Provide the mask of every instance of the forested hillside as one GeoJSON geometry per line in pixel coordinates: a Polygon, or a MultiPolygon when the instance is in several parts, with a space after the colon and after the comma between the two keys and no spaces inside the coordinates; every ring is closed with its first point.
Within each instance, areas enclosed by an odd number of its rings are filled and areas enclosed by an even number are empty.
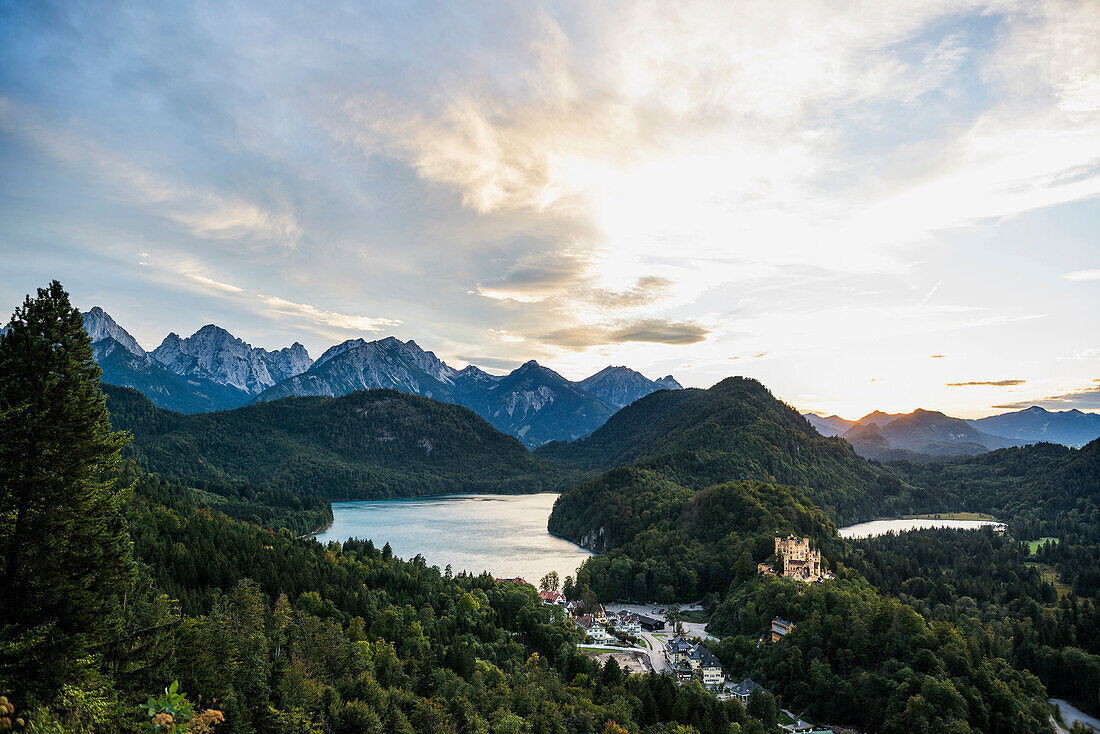
{"type": "Polygon", "coordinates": [[[607,549],[605,553],[587,560],[578,572],[577,584],[591,587],[603,599],[627,598],[668,602],[721,594],[734,582],[744,582],[756,574],[756,565],[774,555],[773,540],[777,533],[810,536],[827,556],[835,556],[839,546],[832,521],[797,488],[753,481],[741,481],[717,485],[695,492],[673,485],[647,469],[627,468],[616,470],[573,491],[579,493],[561,511],[556,507],[550,522],[550,531],[569,537],[585,531],[595,514],[598,531],[591,537],[581,537],[591,545],[607,549]],[[603,482],[627,482],[636,490],[628,495],[605,494],[603,482]],[[588,501],[593,511],[572,515],[588,501]]]}
{"type": "Polygon", "coordinates": [[[557,473],[530,455],[517,440],[498,431],[466,408],[390,390],[361,391],[337,398],[299,397],[267,402],[223,412],[183,415],[159,409],[135,391],[105,385],[113,426],[134,433],[126,453],[148,470],[203,486],[235,484],[288,492],[301,498],[364,499],[483,491],[509,493],[541,491],[553,487],[557,473]]]}
{"type": "MultiPolygon", "coordinates": [[[[680,686],[663,676],[625,676],[615,664],[600,666],[576,650],[577,629],[523,584],[445,573],[417,557],[405,562],[367,540],[325,545],[226,516],[208,491],[140,473],[119,461],[126,434],[112,430],[87,335],[59,282],[28,300],[0,339],[0,565],[0,726],[36,732],[233,732],[237,734],[343,734],[496,732],[695,734],[764,733],[736,701],[720,702],[697,685],[680,686]]],[[[340,405],[393,417],[393,432],[425,415],[385,392],[344,400],[340,405]]],[[[186,418],[149,409],[137,400],[129,418],[171,434],[186,418]]],[[[236,515],[264,502],[260,495],[227,503],[236,515]]],[[[285,509],[280,516],[300,523],[299,510],[285,509]]],[[[276,402],[271,418],[291,404],[276,402]]],[[[346,414],[342,429],[357,426],[346,414]]],[[[327,447],[345,446],[332,437],[327,447]]]]}
{"type": "Polygon", "coordinates": [[[1039,444],[1006,449],[967,459],[928,464],[892,461],[887,467],[902,480],[929,487],[939,505],[932,509],[939,511],[971,510],[990,513],[1010,523],[1018,537],[1034,538],[1055,537],[1059,542],[1041,549],[1040,558],[1058,569],[1061,578],[1083,597],[1091,598],[1100,593],[1100,442],[1099,438],[1080,449],[1070,449],[1058,444],[1039,444]]]}
{"type": "MultiPolygon", "coordinates": [[[[837,521],[852,520],[882,512],[883,508],[910,502],[908,489],[877,471],[841,439],[821,437],[797,411],[773,397],[761,383],[748,378],[728,378],[706,390],[692,389],[656,392],[624,408],[590,436],[570,444],[552,443],[537,450],[535,455],[561,467],[593,474],[617,467],[632,466],[649,470],[680,486],[694,490],[731,480],[747,479],[806,487],[806,494],[837,521]]],[[[631,493],[630,484],[605,479],[603,486],[611,493],[631,493]]],[[[568,494],[562,500],[562,512],[571,498],[568,494]]]]}

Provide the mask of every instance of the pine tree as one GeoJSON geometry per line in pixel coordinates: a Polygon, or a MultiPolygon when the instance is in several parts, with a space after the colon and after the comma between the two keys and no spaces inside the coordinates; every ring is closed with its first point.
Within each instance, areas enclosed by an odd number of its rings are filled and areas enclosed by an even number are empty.
{"type": "Polygon", "coordinates": [[[123,627],[123,599],[133,583],[134,571],[130,540],[119,509],[125,492],[112,476],[127,435],[112,431],[99,383],[100,374],[79,311],[73,308],[60,283],[54,281],[33,300],[29,295],[0,338],[0,624],[0,686],[25,700],[49,701],[65,686],[80,687],[110,655],[123,627]]]}

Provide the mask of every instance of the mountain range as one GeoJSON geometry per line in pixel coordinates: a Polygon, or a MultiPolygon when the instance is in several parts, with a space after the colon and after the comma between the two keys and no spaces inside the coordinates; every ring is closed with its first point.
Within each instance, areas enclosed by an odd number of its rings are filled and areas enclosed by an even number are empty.
{"type": "Polygon", "coordinates": [[[146,352],[131,335],[98,306],[85,313],[84,320],[106,383],[137,389],[159,407],[183,413],[211,412],[295,396],[340,396],[364,389],[386,388],[468,407],[501,431],[516,437],[530,449],[550,441],[579,439],[600,426],[621,407],[655,391],[682,387],[671,375],[653,381],[626,367],[609,367],[577,383],[531,360],[505,376],[492,375],[471,364],[459,371],[410,340],[405,343],[393,337],[372,341],[352,339],[327,349],[315,362],[300,343],[274,351],[253,347],[217,325],[206,325],[186,339],[172,332],[152,352],[146,352]]]}
{"type": "Polygon", "coordinates": [[[935,456],[972,455],[1003,448],[1045,441],[1079,447],[1100,436],[1100,415],[1073,410],[1053,412],[1034,405],[1028,409],[972,420],[953,418],[940,412],[919,409],[907,414],[889,414],[877,410],[854,422],[835,415],[823,416],[805,412],[804,417],[822,436],[838,436],[848,440],[862,457],[878,460],[927,458],[935,456]]]}

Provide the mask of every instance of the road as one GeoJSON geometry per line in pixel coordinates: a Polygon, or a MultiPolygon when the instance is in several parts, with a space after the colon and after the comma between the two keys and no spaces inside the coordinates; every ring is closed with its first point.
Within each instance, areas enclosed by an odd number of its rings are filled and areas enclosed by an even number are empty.
{"type": "Polygon", "coordinates": [[[670,669],[662,653],[664,641],[657,638],[651,633],[647,632],[642,632],[640,636],[644,639],[648,646],[645,651],[649,656],[650,661],[654,671],[658,673],[664,672],[670,669]]]}
{"type": "Polygon", "coordinates": [[[1049,702],[1053,704],[1058,708],[1067,727],[1071,727],[1074,721],[1076,720],[1100,733],[1100,720],[1094,717],[1088,715],[1075,708],[1066,701],[1059,699],[1049,699],[1049,702]]]}

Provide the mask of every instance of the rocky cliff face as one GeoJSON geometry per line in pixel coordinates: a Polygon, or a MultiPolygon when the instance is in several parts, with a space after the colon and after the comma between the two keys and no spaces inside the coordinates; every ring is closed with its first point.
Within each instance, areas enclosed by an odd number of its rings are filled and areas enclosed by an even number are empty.
{"type": "Polygon", "coordinates": [[[150,354],[154,359],[175,374],[203,378],[241,390],[253,395],[257,394],[283,380],[308,370],[312,363],[304,347],[300,343],[275,351],[253,347],[220,327],[208,324],[187,339],[172,333],[150,354]]]}
{"type": "Polygon", "coordinates": [[[83,315],[84,327],[93,343],[109,338],[133,355],[142,356],[147,353],[130,334],[113,320],[102,308],[95,306],[83,315]]]}

